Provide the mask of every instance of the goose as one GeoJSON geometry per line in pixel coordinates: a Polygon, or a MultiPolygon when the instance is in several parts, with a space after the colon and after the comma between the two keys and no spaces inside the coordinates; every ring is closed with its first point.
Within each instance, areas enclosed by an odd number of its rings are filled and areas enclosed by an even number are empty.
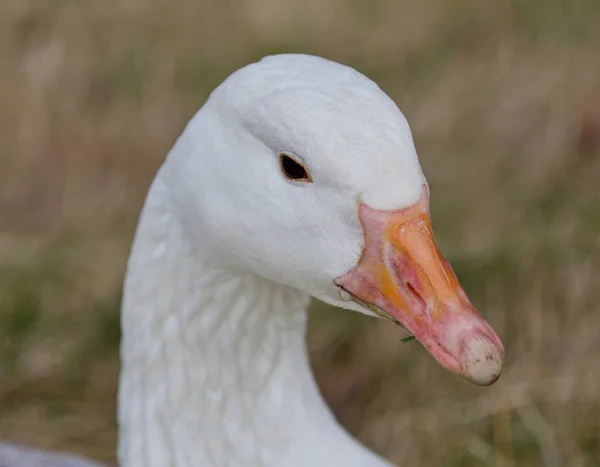
{"type": "MultiPolygon", "coordinates": [[[[470,303],[452,269],[435,244],[429,211],[430,191],[418,159],[408,123],[396,104],[372,80],[350,67],[309,54],[270,55],[235,72],[219,85],[189,122],[155,176],[142,209],[126,272],[121,314],[122,334],[118,413],[119,436],[118,457],[121,467],[327,466],[380,467],[393,465],[362,445],[339,425],[320,393],[309,364],[306,345],[307,307],[311,296],[336,307],[384,319],[413,335],[441,366],[477,385],[491,385],[500,376],[505,351],[500,338],[470,303]]],[[[5,446],[1,452],[19,448],[5,446]]]]}

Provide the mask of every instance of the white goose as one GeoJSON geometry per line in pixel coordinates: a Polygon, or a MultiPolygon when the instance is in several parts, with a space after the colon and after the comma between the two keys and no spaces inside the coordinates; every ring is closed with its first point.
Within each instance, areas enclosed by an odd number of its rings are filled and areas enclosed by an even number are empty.
{"type": "Polygon", "coordinates": [[[391,465],[358,443],[338,424],[319,393],[308,362],[305,342],[306,309],[311,295],[336,306],[385,318],[408,329],[443,366],[477,384],[489,385],[499,377],[504,353],[500,339],[470,304],[451,269],[436,247],[428,213],[429,192],[416,155],[408,124],[396,105],[374,82],[348,67],[310,55],[269,56],[234,73],[211,94],[174,146],[154,180],[142,212],[126,275],[122,313],[122,368],[119,397],[119,460],[122,467],[326,466],[379,467],[391,465]]]}

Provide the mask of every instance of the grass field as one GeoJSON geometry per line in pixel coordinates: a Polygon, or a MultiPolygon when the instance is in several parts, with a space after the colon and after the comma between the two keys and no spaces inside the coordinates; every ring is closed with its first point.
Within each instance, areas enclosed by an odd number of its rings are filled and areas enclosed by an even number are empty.
{"type": "Polygon", "coordinates": [[[367,444],[403,466],[548,466],[600,466],[600,3],[596,0],[407,1],[315,0],[190,0],[145,2],[141,0],[3,0],[0,9],[0,438],[48,448],[79,452],[102,461],[115,462],[115,403],[118,363],[120,285],[137,216],[151,178],[176,137],[213,88],[233,70],[264,55],[280,52],[309,52],[349,64],[376,80],[407,115],[432,192],[433,220],[439,242],[471,298],[503,338],[508,356],[504,375],[492,388],[474,388],[441,368],[418,344],[400,344],[398,332],[385,323],[314,304],[309,335],[313,364],[325,396],[344,425],[367,444]]]}

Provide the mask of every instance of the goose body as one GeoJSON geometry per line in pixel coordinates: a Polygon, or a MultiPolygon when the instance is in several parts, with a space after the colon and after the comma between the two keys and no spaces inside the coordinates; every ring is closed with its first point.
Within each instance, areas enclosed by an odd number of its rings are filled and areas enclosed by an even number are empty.
{"type": "Polygon", "coordinates": [[[357,442],[338,424],[320,394],[309,365],[305,340],[307,307],[310,295],[338,307],[382,317],[407,328],[443,366],[477,384],[490,384],[499,377],[504,352],[499,338],[468,302],[451,269],[435,246],[428,215],[429,191],[416,154],[407,122],[392,100],[369,79],[348,67],[310,55],[280,55],[266,58],[239,70],[222,83],[188,124],[153,181],[141,214],[126,274],[122,312],[122,366],[119,395],[119,462],[122,467],[322,466],[379,467],[392,465],[357,442]]]}

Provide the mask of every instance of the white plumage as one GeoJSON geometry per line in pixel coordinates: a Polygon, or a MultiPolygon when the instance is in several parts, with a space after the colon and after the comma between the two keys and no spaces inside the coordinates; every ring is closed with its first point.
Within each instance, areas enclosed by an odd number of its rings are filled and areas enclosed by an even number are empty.
{"type": "MultiPolygon", "coordinates": [[[[368,314],[381,313],[341,293],[338,279],[357,265],[365,247],[365,236],[357,208],[360,202],[376,210],[400,210],[414,205],[421,199],[425,182],[406,121],[394,103],[371,81],[351,68],[316,57],[297,55],[270,56],[235,73],[216,89],[179,138],[154,180],[141,215],[127,271],[122,312],[122,368],[119,396],[119,457],[122,467],[187,467],[310,466],[381,467],[391,465],[358,443],[339,426],[319,393],[308,362],[305,342],[306,310],[310,295],[334,305],[368,314]],[[282,173],[278,158],[281,152],[291,155],[308,168],[313,183],[293,182],[282,173]]],[[[498,377],[500,364],[492,363],[484,367],[484,385],[498,377]]],[[[492,339],[478,337],[477,350],[490,351],[492,339]]],[[[468,377],[475,372],[465,367],[454,370],[468,377]]],[[[488,353],[501,363],[500,353],[488,353]]]]}

